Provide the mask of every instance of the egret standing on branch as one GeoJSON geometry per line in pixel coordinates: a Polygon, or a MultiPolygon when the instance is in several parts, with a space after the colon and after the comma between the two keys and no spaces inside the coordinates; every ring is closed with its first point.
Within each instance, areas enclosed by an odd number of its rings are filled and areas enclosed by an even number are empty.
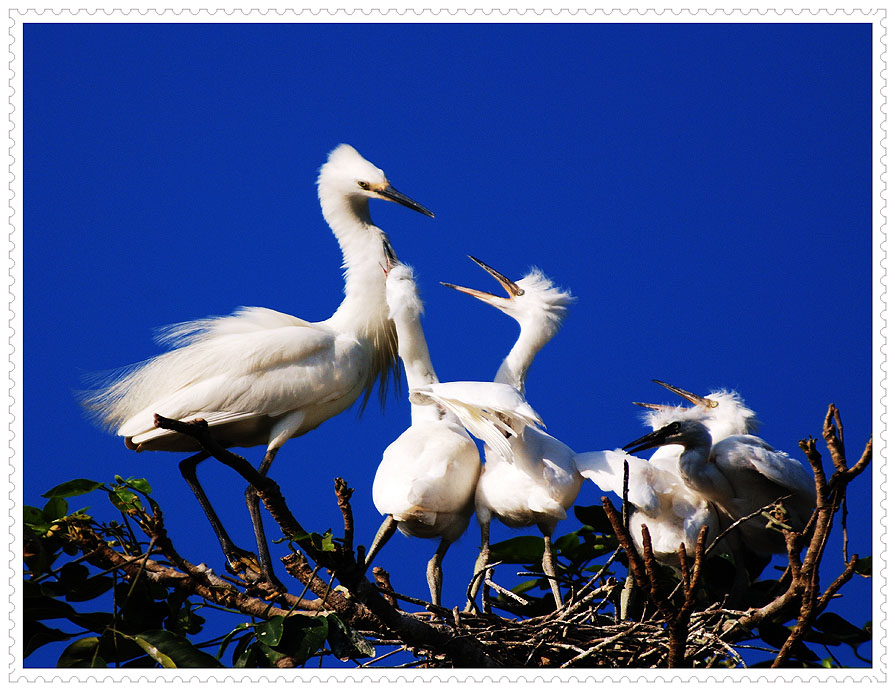
{"type": "MultiPolygon", "coordinates": [[[[227,447],[268,446],[258,471],[265,475],[284,441],[307,432],[349,407],[363,392],[367,398],[378,381],[383,396],[391,377],[398,371],[396,334],[385,303],[385,276],[381,267],[395,256],[385,233],[371,222],[369,199],[382,199],[396,202],[431,217],[432,212],[397,191],[380,170],[345,143],[334,149],[319,172],[318,193],[323,215],[340,244],[345,272],[345,297],[335,313],[324,321],[312,322],[261,307],[242,308],[230,316],[200,320],[171,326],[161,340],[177,348],[125,371],[105,387],[86,396],[85,404],[103,423],[125,439],[127,447],[135,450],[188,451],[198,448],[191,438],[154,426],[154,413],[179,420],[206,419],[220,445],[227,447]]],[[[251,556],[232,543],[197,479],[196,465],[209,456],[202,451],[180,463],[180,470],[202,506],[215,531],[232,569],[251,556]]],[[[263,530],[257,494],[250,488],[245,492],[258,545],[262,577],[273,582],[273,568],[263,530]]]]}
{"type": "MultiPolygon", "coordinates": [[[[375,506],[386,517],[372,543],[365,562],[367,567],[397,529],[409,536],[424,538],[440,538],[440,543],[427,568],[427,579],[433,604],[440,606],[442,578],[441,563],[450,545],[465,531],[472,513],[475,489],[482,468],[478,448],[454,414],[440,407],[411,402],[411,426],[386,448],[374,479],[372,493],[375,506]]],[[[386,297],[390,316],[397,329],[399,355],[403,363],[409,389],[438,383],[420,321],[423,309],[411,268],[402,264],[388,267],[386,297]]]]}

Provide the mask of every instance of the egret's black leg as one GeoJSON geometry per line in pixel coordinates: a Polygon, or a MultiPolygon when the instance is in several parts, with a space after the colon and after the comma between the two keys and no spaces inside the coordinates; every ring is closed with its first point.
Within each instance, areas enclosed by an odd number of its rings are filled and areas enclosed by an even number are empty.
{"type": "Polygon", "coordinates": [[[198,480],[196,469],[199,463],[210,457],[209,453],[202,451],[180,462],[179,468],[182,475],[198,500],[218,539],[231,570],[237,572],[248,564],[256,564],[256,557],[252,553],[237,547],[229,536],[213,508],[204,490],[198,480]]]}
{"type": "MultiPolygon", "coordinates": [[[[260,497],[253,486],[249,485],[245,492],[245,498],[252,522],[256,541],[262,578],[277,587],[285,591],[286,589],[275,576],[272,560],[263,525],[260,507],[260,497]]],[[[274,448],[267,451],[257,471],[265,477],[279,449],[274,448]]]]}

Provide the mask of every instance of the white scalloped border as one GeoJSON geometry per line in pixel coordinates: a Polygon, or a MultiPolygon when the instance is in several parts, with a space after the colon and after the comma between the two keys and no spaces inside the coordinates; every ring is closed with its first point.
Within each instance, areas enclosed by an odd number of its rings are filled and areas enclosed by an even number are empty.
{"type": "MultiPolygon", "coordinates": [[[[458,3],[441,0],[436,8],[404,7],[284,8],[195,8],[73,9],[62,7],[8,10],[8,70],[9,149],[7,194],[10,226],[6,263],[9,280],[7,358],[10,374],[9,423],[4,431],[9,452],[7,491],[3,493],[11,528],[9,537],[10,593],[4,604],[11,622],[7,657],[10,683],[56,687],[61,683],[95,686],[105,682],[219,683],[260,682],[268,683],[353,684],[385,682],[402,688],[413,682],[472,683],[513,683],[515,687],[542,689],[545,684],[558,683],[569,687],[608,681],[632,689],[644,682],[758,682],[871,684],[887,683],[885,642],[888,603],[884,590],[887,579],[887,476],[883,463],[887,456],[885,414],[888,409],[886,320],[887,254],[886,218],[887,206],[887,54],[887,10],[863,7],[793,9],[781,6],[759,9],[547,8],[517,8],[511,3],[496,3],[490,8],[446,7],[458,3]],[[95,671],[23,669],[21,657],[21,618],[18,612],[16,586],[22,577],[20,553],[22,534],[18,520],[21,503],[21,466],[22,316],[21,312],[22,246],[21,36],[24,22],[155,22],[161,19],[174,23],[214,22],[268,23],[278,21],[317,23],[326,22],[466,22],[503,23],[580,22],[623,23],[825,22],[873,24],[874,158],[873,200],[874,220],[873,274],[874,300],[879,310],[874,315],[874,420],[875,458],[872,464],[874,485],[882,494],[874,506],[875,539],[874,594],[873,669],[831,670],[822,674],[801,670],[674,671],[614,670],[572,670],[479,672],[452,670],[409,671],[403,670],[299,670],[278,672],[267,670],[185,672],[161,670],[153,673],[113,670],[95,671]]],[[[616,0],[616,5],[629,5],[625,0],[616,0]]]]}

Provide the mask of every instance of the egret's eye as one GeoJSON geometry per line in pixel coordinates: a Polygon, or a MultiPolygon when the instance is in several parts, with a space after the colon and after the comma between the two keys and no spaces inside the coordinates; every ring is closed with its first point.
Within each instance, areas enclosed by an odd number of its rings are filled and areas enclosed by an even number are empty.
{"type": "Polygon", "coordinates": [[[360,188],[364,190],[369,190],[370,188],[370,184],[364,181],[358,181],[357,183],[360,188]]]}

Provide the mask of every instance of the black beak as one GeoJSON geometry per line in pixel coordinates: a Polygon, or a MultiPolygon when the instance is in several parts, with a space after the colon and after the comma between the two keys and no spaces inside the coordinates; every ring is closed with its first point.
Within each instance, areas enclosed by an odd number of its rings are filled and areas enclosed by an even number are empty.
{"type": "Polygon", "coordinates": [[[420,204],[401,193],[389,184],[382,188],[377,190],[378,195],[385,199],[393,201],[430,217],[434,218],[435,214],[420,204]]]}
{"type": "Polygon", "coordinates": [[[625,445],[622,448],[629,453],[633,453],[661,446],[668,435],[668,429],[663,427],[625,445]]]}

